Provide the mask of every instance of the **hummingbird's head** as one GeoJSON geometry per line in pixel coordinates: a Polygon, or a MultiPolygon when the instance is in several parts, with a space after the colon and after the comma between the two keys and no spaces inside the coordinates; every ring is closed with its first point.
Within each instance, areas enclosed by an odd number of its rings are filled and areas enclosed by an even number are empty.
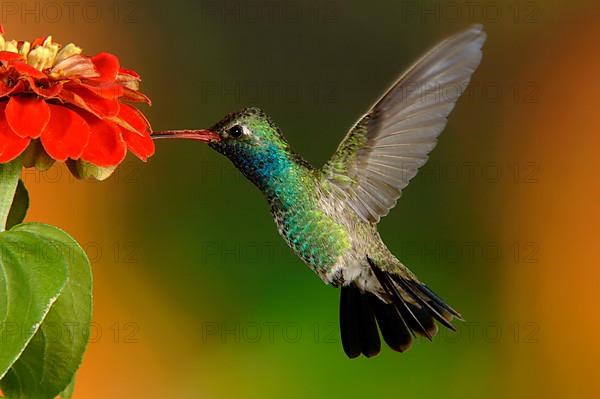
{"type": "Polygon", "coordinates": [[[242,162],[251,162],[254,158],[267,150],[272,151],[278,150],[284,152],[289,151],[289,146],[278,128],[264,112],[258,108],[247,108],[237,112],[230,113],[214,126],[210,130],[218,135],[220,139],[209,142],[209,146],[226,156],[235,163],[242,162]]]}
{"type": "Polygon", "coordinates": [[[229,158],[236,167],[248,178],[261,188],[266,188],[276,176],[281,176],[292,163],[301,161],[291,150],[287,142],[277,127],[263,111],[257,108],[247,108],[238,112],[230,113],[210,129],[200,130],[188,130],[157,132],[153,133],[152,138],[185,138],[208,143],[210,147],[229,158]]]}

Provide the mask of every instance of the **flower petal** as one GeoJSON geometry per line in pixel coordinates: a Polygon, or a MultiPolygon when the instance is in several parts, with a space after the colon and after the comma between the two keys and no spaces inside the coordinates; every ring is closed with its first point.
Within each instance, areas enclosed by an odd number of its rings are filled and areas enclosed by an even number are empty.
{"type": "Polygon", "coordinates": [[[141,136],[138,134],[132,133],[128,130],[122,129],[123,138],[127,144],[128,149],[133,153],[139,158],[144,161],[145,161],[154,154],[155,150],[154,142],[151,138],[148,132],[141,136]]]}
{"type": "Polygon", "coordinates": [[[117,118],[114,118],[113,121],[123,128],[140,136],[144,136],[147,132],[150,126],[147,120],[140,111],[132,107],[125,104],[121,104],[119,113],[117,118]]]}
{"type": "Polygon", "coordinates": [[[11,133],[10,135],[0,132],[0,140],[5,141],[5,143],[0,154],[0,163],[6,163],[11,161],[18,157],[27,147],[31,139],[29,138],[21,138],[11,133]]]}
{"type": "Polygon", "coordinates": [[[48,123],[50,116],[50,110],[47,103],[43,99],[39,98],[14,96],[9,99],[5,112],[8,124],[15,133],[21,137],[38,138],[48,123]]]}
{"type": "Polygon", "coordinates": [[[47,75],[33,67],[29,65],[24,62],[13,62],[12,67],[20,74],[26,76],[30,76],[36,79],[47,79],[47,75]]]}
{"type": "Polygon", "coordinates": [[[75,78],[96,78],[100,76],[91,60],[87,57],[77,54],[63,59],[53,66],[51,73],[60,76],[58,77],[75,78]]]}
{"type": "MultiPolygon", "coordinates": [[[[65,85],[65,89],[77,95],[93,112],[95,114],[101,117],[111,117],[116,116],[119,112],[120,105],[118,99],[110,99],[101,97],[83,86],[70,83],[65,85]]],[[[79,106],[79,104],[75,103],[74,104],[79,106]]]]}
{"type": "Polygon", "coordinates": [[[141,78],[139,74],[133,70],[124,68],[120,68],[119,71],[119,75],[128,75],[136,80],[140,80],[140,78],[141,78]]]}
{"type": "Polygon", "coordinates": [[[95,165],[104,167],[117,165],[125,158],[126,152],[126,145],[121,134],[120,128],[114,123],[91,116],[85,118],[91,130],[90,138],[87,145],[82,154],[81,159],[95,165]]]}
{"type": "Polygon", "coordinates": [[[135,90],[133,90],[125,86],[123,95],[123,99],[132,102],[143,102],[149,105],[151,105],[151,100],[146,96],[140,92],[135,90]]]}
{"type": "Polygon", "coordinates": [[[35,93],[40,96],[49,98],[56,97],[62,90],[65,82],[58,82],[48,87],[45,87],[36,83],[34,79],[30,77],[27,77],[26,80],[29,84],[29,88],[35,93]]]}
{"type": "Polygon", "coordinates": [[[23,60],[24,58],[23,56],[17,53],[12,52],[8,51],[0,51],[0,61],[10,61],[23,60]]]}
{"type": "Polygon", "coordinates": [[[85,101],[78,95],[72,92],[65,88],[58,94],[58,98],[65,103],[73,105],[78,107],[100,118],[102,117],[99,115],[87,105],[85,101]]]}
{"type": "Polygon", "coordinates": [[[38,37],[31,43],[31,47],[32,49],[38,46],[39,46],[43,45],[44,41],[49,37],[45,36],[47,37],[38,37]]]}
{"type": "Polygon", "coordinates": [[[113,100],[123,95],[124,90],[123,86],[117,83],[109,82],[100,82],[99,84],[95,85],[81,83],[81,86],[95,94],[100,97],[107,99],[113,100]]]}
{"type": "Polygon", "coordinates": [[[116,81],[120,84],[131,90],[138,91],[140,83],[140,76],[134,71],[121,68],[119,73],[117,76],[116,81]]]}
{"type": "Polygon", "coordinates": [[[25,86],[25,84],[23,81],[19,80],[16,84],[12,86],[8,86],[2,82],[0,80],[0,98],[3,97],[7,96],[13,93],[13,92],[17,92],[17,93],[23,90],[25,86]]]}
{"type": "Polygon", "coordinates": [[[68,158],[77,159],[81,156],[90,136],[90,128],[87,122],[78,114],[75,111],[63,106],[49,104],[51,112],[51,117],[49,122],[41,137],[41,141],[46,152],[54,159],[60,161],[64,161],[68,158]]]}
{"type": "Polygon", "coordinates": [[[101,75],[97,78],[100,80],[109,80],[114,81],[119,73],[120,66],[118,58],[112,54],[103,52],[98,54],[91,59],[95,66],[97,71],[101,75]]]}
{"type": "Polygon", "coordinates": [[[22,138],[16,135],[12,130],[4,117],[6,104],[0,105],[0,163],[10,162],[22,153],[27,147],[30,141],[30,138],[22,138]]]}

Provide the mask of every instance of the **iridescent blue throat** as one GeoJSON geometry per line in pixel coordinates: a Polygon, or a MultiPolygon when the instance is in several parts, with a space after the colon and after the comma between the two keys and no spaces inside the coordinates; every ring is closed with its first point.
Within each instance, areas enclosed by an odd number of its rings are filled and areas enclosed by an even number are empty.
{"type": "Polygon", "coordinates": [[[283,208],[287,209],[306,204],[310,198],[311,186],[314,182],[314,176],[308,164],[295,155],[273,144],[268,144],[262,147],[251,149],[252,154],[248,154],[247,163],[241,168],[244,173],[267,197],[270,201],[278,200],[283,208]]]}

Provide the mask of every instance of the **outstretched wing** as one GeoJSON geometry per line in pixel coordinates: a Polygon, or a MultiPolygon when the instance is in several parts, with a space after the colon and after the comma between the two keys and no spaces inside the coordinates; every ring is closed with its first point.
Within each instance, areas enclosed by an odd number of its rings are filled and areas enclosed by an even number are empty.
{"type": "Polygon", "coordinates": [[[435,147],[438,136],[446,125],[448,115],[469,82],[471,75],[479,64],[482,56],[481,49],[486,37],[480,24],[474,26],[443,41],[431,50],[403,74],[386,93],[350,131],[328,163],[324,165],[322,170],[336,194],[343,198],[365,221],[376,223],[394,207],[403,189],[416,174],[419,168],[427,161],[429,152],[435,147]]]}

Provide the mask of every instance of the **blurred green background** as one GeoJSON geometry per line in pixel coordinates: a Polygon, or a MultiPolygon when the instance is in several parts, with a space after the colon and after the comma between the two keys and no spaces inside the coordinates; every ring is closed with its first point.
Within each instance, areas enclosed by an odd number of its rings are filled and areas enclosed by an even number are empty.
{"type": "Polygon", "coordinates": [[[521,398],[551,395],[561,397],[594,392],[594,366],[584,366],[600,354],[598,342],[592,339],[599,323],[586,312],[595,299],[585,285],[598,279],[596,254],[590,252],[598,238],[596,212],[588,212],[598,197],[594,164],[598,125],[592,108],[598,91],[598,6],[596,2],[524,1],[463,2],[422,1],[167,1],[80,3],[70,16],[63,4],[59,19],[43,3],[27,2],[15,13],[2,13],[7,38],[30,38],[51,33],[58,42],[75,42],[90,54],[106,50],[119,56],[124,67],[136,70],[143,78],[142,90],[153,99],[153,106],[144,110],[156,130],[209,127],[229,112],[248,106],[259,106],[272,116],[298,153],[317,166],[326,161],[351,125],[406,67],[435,43],[477,21],[489,32],[482,63],[473,78],[473,84],[457,105],[429,162],[406,190],[394,211],[379,224],[383,239],[408,267],[466,317],[455,335],[443,331],[431,344],[420,340],[404,355],[384,349],[377,358],[348,360],[343,353],[337,332],[338,290],[323,285],[280,240],[263,198],[224,158],[197,142],[159,142],[155,156],[145,165],[131,156],[110,180],[99,184],[74,182],[60,166],[43,173],[24,172],[34,203],[29,219],[58,224],[82,242],[92,260],[95,274],[95,332],[76,384],[75,398],[185,398],[372,397],[521,398]]]}

